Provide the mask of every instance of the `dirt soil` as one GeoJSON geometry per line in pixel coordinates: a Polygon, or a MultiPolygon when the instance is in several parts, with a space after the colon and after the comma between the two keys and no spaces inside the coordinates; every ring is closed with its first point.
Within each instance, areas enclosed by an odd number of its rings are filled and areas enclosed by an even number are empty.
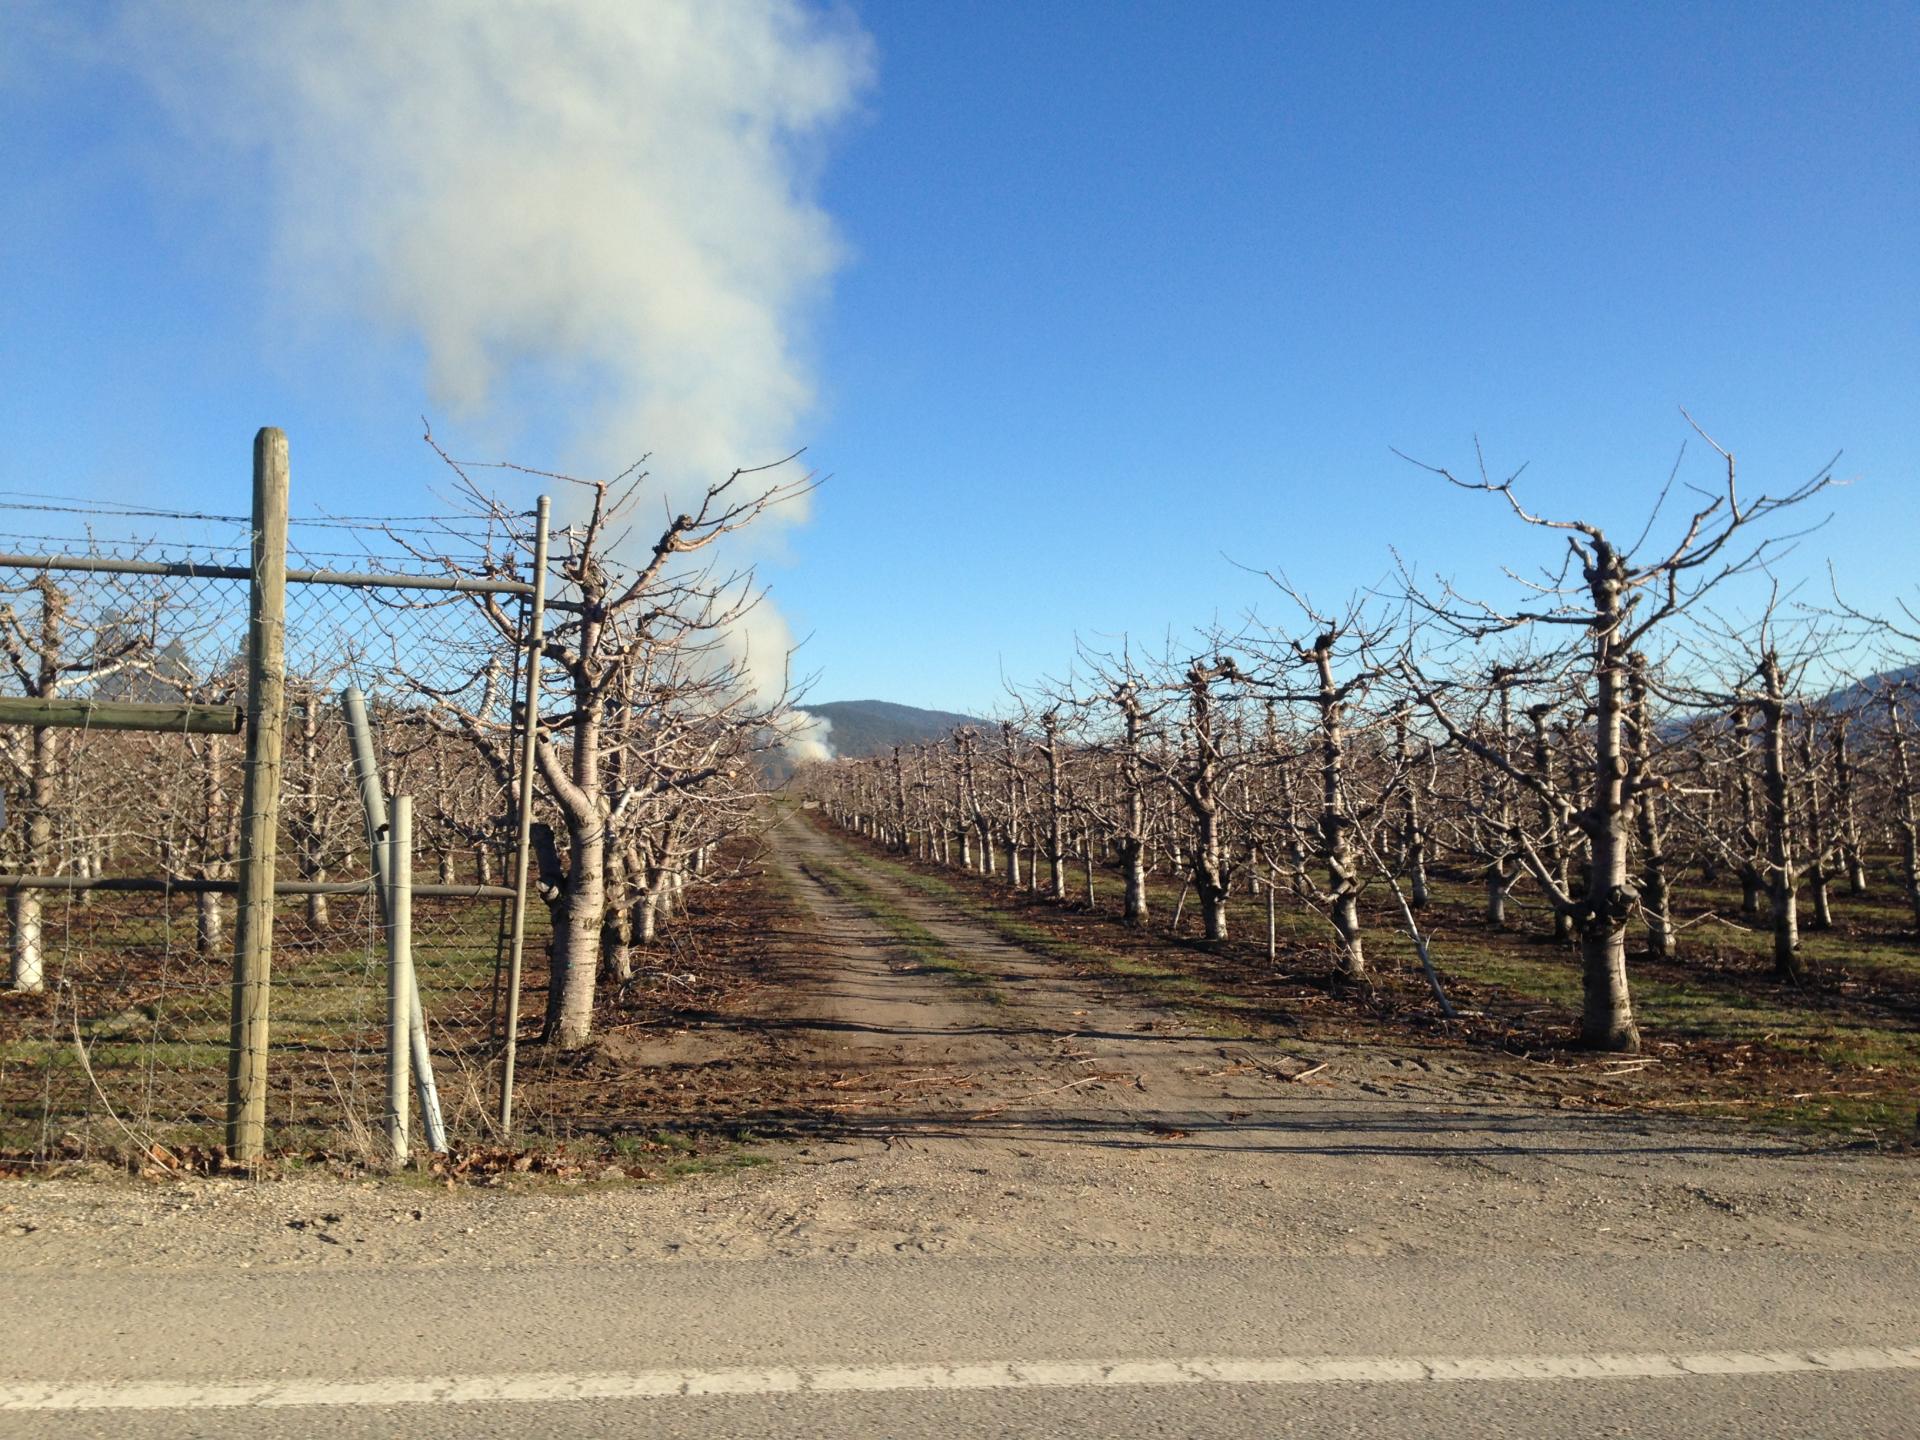
{"type": "Polygon", "coordinates": [[[643,1163],[569,1167],[567,1181],[508,1171],[481,1185],[414,1178],[117,1181],[43,1178],[0,1187],[0,1269],[433,1266],[489,1261],[597,1261],[945,1254],[1255,1255],[1469,1253],[1498,1244],[1548,1255],[1771,1248],[1818,1253],[1909,1253],[1920,1230],[1920,1181],[1911,1158],[1591,1106],[1551,1072],[1532,1077],[1514,1057],[1314,1038],[1251,1038],[1147,999],[1118,980],[1010,945],[980,923],[897,882],[854,847],[787,813],[775,826],[767,903],[734,924],[754,966],[727,985],[690,985],[680,1005],[623,1027],[549,1083],[601,1088],[608,1132],[633,1131],[644,1143],[643,1163]],[[660,1185],[682,1136],[697,1136],[698,1174],[660,1185]],[[750,1136],[716,1151],[714,1135],[750,1136]]]}

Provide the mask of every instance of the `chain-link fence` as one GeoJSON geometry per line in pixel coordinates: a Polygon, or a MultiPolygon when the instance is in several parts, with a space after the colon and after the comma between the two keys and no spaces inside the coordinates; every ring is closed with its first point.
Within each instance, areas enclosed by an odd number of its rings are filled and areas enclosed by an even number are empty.
{"type": "MultiPolygon", "coordinates": [[[[38,717],[76,700],[58,724],[0,723],[0,892],[8,905],[6,985],[0,996],[0,1155],[39,1160],[111,1155],[167,1164],[219,1153],[225,1131],[246,745],[251,519],[148,511],[86,514],[87,534],[0,533],[0,704],[16,698],[38,717]],[[117,519],[180,532],[142,543],[105,543],[97,533],[117,519]],[[172,728],[111,729],[121,710],[165,718],[178,708],[172,728]]],[[[270,1153],[376,1157],[387,1107],[388,941],[341,694],[350,685],[365,693],[385,794],[414,796],[413,963],[446,1130],[457,1142],[488,1136],[497,1124],[507,1009],[520,747],[515,698],[523,692],[530,600],[497,536],[463,521],[422,518],[378,524],[330,519],[294,523],[285,611],[285,691],[266,1077],[267,1145],[270,1153]],[[453,572],[492,577],[466,592],[411,587],[453,572]]],[[[544,912],[528,911],[526,989],[544,985],[544,912]]],[[[16,502],[5,508],[71,515],[81,508],[16,502]]]]}

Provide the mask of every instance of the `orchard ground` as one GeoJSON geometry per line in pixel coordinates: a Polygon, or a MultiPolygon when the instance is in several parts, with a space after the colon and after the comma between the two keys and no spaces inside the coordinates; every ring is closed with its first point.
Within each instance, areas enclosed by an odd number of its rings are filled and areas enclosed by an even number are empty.
{"type": "Polygon", "coordinates": [[[608,999],[606,1028],[590,1050],[542,1062],[545,1100],[569,1125],[528,1151],[476,1147],[427,1172],[381,1178],[332,1163],[289,1164],[268,1184],[147,1169],[135,1184],[36,1170],[0,1193],[4,1266],[456,1264],[477,1253],[649,1259],[922,1253],[1394,1254],[1484,1246],[1616,1255],[1758,1246],[1908,1254],[1920,1210],[1911,1151],[1895,1123],[1874,1130],[1834,1103],[1860,1092],[1898,1120],[1914,1035],[1889,1020],[1910,999],[1897,949],[1809,996],[1750,999],[1726,957],[1638,976],[1649,1051],[1637,1060],[1571,1049],[1572,961],[1516,934],[1466,961],[1466,946],[1440,942],[1443,976],[1466,1019],[1444,1023],[1392,944],[1375,945],[1381,977],[1372,993],[1344,991],[1314,969],[1311,937],[1288,936],[1280,968],[1264,962],[1264,933],[1219,951],[1129,931],[1104,914],[1003,893],[990,881],[926,872],[837,834],[790,806],[772,828],[764,874],[715,897],[661,976],[608,999]],[[1853,1047],[1826,1059],[1826,1033],[1853,1047]]]}

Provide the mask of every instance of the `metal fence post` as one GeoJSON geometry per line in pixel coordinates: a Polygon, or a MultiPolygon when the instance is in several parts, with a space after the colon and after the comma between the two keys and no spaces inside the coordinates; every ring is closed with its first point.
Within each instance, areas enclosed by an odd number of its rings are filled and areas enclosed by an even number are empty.
{"type": "Polygon", "coordinates": [[[262,1158],[265,1131],[270,979],[284,723],[286,554],[290,479],[287,438],[281,429],[266,426],[256,434],[253,458],[252,549],[248,642],[247,730],[239,859],[240,884],[232,980],[226,1131],[228,1156],[235,1162],[254,1166],[262,1158]]]}
{"type": "MultiPolygon", "coordinates": [[[[384,924],[391,925],[390,856],[385,846],[390,824],[364,696],[357,685],[348,685],[341,698],[353,757],[353,765],[368,833],[374,889],[384,924]]],[[[443,1153],[449,1149],[438,1094],[417,974],[414,970],[410,995],[411,1069],[420,1109],[422,1126],[430,1152],[443,1153]]]]}
{"type": "Polygon", "coordinates": [[[393,1163],[404,1164],[408,1158],[410,1118],[409,1108],[411,1041],[411,1012],[413,1001],[412,950],[412,796],[394,797],[386,846],[387,862],[389,973],[388,977],[387,1136],[393,1163]]]}
{"type": "Polygon", "coordinates": [[[529,863],[540,690],[540,675],[544,644],[544,617],[548,560],[550,498],[542,495],[537,501],[532,600],[530,614],[517,809],[514,890],[509,948],[509,974],[499,1122],[502,1139],[511,1135],[529,863]]]}

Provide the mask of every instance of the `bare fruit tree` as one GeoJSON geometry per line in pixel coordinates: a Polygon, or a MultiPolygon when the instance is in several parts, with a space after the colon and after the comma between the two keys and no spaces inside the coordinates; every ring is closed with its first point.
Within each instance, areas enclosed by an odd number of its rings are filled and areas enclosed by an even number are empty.
{"type": "Polygon", "coordinates": [[[1578,784],[1536,773],[1458,723],[1446,692],[1410,660],[1405,671],[1416,697],[1453,740],[1539,799],[1553,820],[1581,833],[1587,844],[1585,883],[1562,882],[1528,831],[1516,824],[1513,838],[1521,858],[1551,905],[1567,914],[1579,938],[1582,966],[1581,1042],[1592,1048],[1633,1053],[1639,1046],[1626,969],[1626,931],[1639,899],[1629,875],[1636,798],[1656,777],[1635,775],[1627,747],[1631,656],[1655,643],[1661,626],[1693,607],[1727,579],[1759,568],[1779,540],[1767,537],[1743,548],[1742,537],[1776,512],[1803,502],[1831,483],[1831,466],[1784,495],[1740,500],[1733,456],[1699,432],[1725,460],[1724,487],[1694,491],[1700,500],[1672,542],[1646,549],[1676,477],[1671,477],[1638,540],[1622,547],[1601,525],[1587,520],[1554,518],[1529,510],[1514,493],[1518,472],[1496,482],[1481,466],[1478,479],[1463,480],[1444,467],[1422,466],[1458,488],[1499,496],[1522,524],[1563,537],[1561,561],[1527,583],[1528,599],[1510,607],[1463,597],[1449,585],[1432,597],[1410,580],[1407,594],[1437,621],[1470,640],[1517,631],[1572,632],[1574,638],[1549,646],[1576,652],[1591,718],[1591,762],[1578,784]]]}
{"type": "MultiPolygon", "coordinates": [[[[1299,755],[1275,755],[1276,762],[1312,773],[1319,796],[1312,825],[1301,825],[1303,860],[1311,859],[1325,876],[1325,887],[1309,897],[1327,913],[1336,937],[1339,973],[1348,980],[1365,980],[1368,971],[1358,902],[1369,875],[1359,831],[1380,821],[1400,786],[1397,774],[1368,787],[1357,787],[1353,764],[1355,743],[1367,742],[1399,709],[1367,711],[1364,706],[1370,691],[1397,671],[1397,652],[1390,643],[1397,623],[1373,612],[1364,596],[1353,597],[1339,612],[1323,611],[1278,576],[1269,576],[1298,609],[1309,630],[1303,637],[1271,628],[1255,648],[1266,662],[1257,683],[1272,698],[1307,710],[1311,718],[1299,755]]],[[[1379,758],[1392,762],[1406,752],[1379,748],[1379,758]]]]}
{"type": "MultiPolygon", "coordinates": [[[[604,957],[617,965],[631,940],[618,934],[631,919],[633,873],[623,864],[623,834],[635,823],[674,812],[654,802],[710,784],[758,783],[734,763],[731,744],[680,747],[669,741],[718,725],[732,734],[777,731],[787,710],[786,696],[757,695],[733,638],[762,595],[750,571],[688,561],[814,485],[809,476],[755,488],[760,470],[740,470],[700,492],[693,510],[670,516],[650,541],[633,534],[648,477],[637,468],[614,480],[591,482],[549,475],[580,494],[582,518],[559,534],[554,571],[560,590],[541,658],[562,709],[540,716],[535,745],[538,773],[566,844],[542,846],[541,886],[554,920],[545,1036],[560,1048],[578,1048],[592,1037],[596,989],[604,957]],[[669,755],[694,757],[666,765],[669,755]]],[[[532,549],[524,519],[472,481],[472,469],[442,454],[459,476],[467,499],[522,557],[532,549]]],[[[517,620],[496,594],[473,594],[505,647],[521,643],[517,620]]],[[[484,729],[488,721],[469,712],[454,723],[484,729]]],[[[681,836],[669,853],[683,855],[689,847],[681,836]]],[[[650,888],[656,910],[662,894],[650,888]]]]}

